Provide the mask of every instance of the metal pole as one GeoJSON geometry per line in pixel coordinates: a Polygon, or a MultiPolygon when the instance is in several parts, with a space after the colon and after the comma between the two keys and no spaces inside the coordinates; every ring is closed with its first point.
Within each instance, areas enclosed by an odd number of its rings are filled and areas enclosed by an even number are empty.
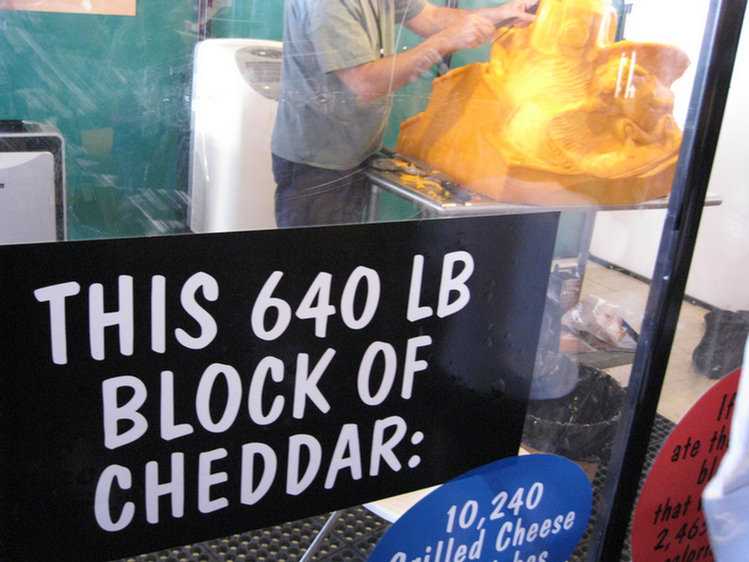
{"type": "Polygon", "coordinates": [[[210,14],[211,0],[198,0],[198,12],[197,16],[198,34],[198,40],[201,41],[211,36],[210,26],[211,28],[210,14]]]}
{"type": "Polygon", "coordinates": [[[587,558],[588,562],[606,562],[620,560],[643,467],[680,309],[718,139],[747,0],[712,0],[710,7],[672,191],[638,345],[635,356],[625,405],[615,438],[608,470],[609,477],[604,486],[587,558]]]}
{"type": "Polygon", "coordinates": [[[330,514],[323,527],[316,536],[301,558],[299,562],[310,562],[312,558],[318,550],[319,544],[328,533],[334,526],[342,511],[335,511],[330,514]]]}

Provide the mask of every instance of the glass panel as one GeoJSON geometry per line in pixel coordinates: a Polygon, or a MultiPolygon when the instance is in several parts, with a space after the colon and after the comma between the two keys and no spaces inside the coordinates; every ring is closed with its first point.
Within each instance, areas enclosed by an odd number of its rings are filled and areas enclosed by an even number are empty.
{"type": "MultiPolygon", "coordinates": [[[[708,200],[718,198],[720,205],[707,205],[703,210],[693,256],[658,405],[643,481],[645,486],[633,517],[635,527],[627,543],[632,545],[631,555],[641,555],[648,548],[652,554],[656,540],[637,535],[639,521],[647,517],[662,535],[672,540],[672,556],[710,560],[737,557],[736,542],[716,537],[717,518],[707,521],[708,506],[700,504],[690,511],[687,507],[679,517],[656,515],[658,505],[665,506],[667,501],[685,506],[690,497],[697,499],[715,474],[726,448],[732,420],[736,415],[737,370],[742,367],[749,328],[749,293],[746,289],[749,274],[742,265],[747,259],[747,238],[746,219],[749,214],[745,187],[740,178],[746,173],[746,163],[736,157],[736,147],[741,146],[749,117],[743,102],[748,92],[749,76],[746,62],[749,56],[749,37],[744,28],[740,40],[708,188],[708,200]],[[685,458],[682,451],[700,441],[702,446],[685,458]],[[677,535],[685,524],[694,537],[677,535]],[[706,523],[712,524],[710,537],[704,532],[706,523]],[[710,545],[709,555],[699,551],[710,545]],[[678,488],[667,481],[673,476],[678,488]]],[[[711,514],[717,514],[723,495],[712,500],[711,514]]],[[[719,515],[744,519],[740,512],[728,510],[719,515]]],[[[630,251],[629,263],[636,263],[634,253],[630,251]]]]}

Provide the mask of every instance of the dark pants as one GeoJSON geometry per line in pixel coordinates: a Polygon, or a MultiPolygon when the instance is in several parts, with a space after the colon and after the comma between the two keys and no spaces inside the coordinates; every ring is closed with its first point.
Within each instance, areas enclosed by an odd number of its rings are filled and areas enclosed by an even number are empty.
{"type": "Polygon", "coordinates": [[[289,161],[273,155],[273,172],[277,187],[275,195],[275,214],[278,227],[358,223],[362,221],[368,198],[368,182],[365,176],[363,165],[350,170],[331,170],[318,168],[289,161]]]}

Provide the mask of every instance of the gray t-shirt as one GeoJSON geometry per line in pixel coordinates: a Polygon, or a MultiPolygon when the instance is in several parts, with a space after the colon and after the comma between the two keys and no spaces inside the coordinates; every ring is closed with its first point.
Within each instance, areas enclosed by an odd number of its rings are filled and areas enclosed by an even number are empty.
{"type": "Polygon", "coordinates": [[[349,169],[355,167],[380,148],[389,118],[392,96],[384,96],[372,102],[361,101],[333,72],[394,54],[396,23],[402,23],[419,14],[426,5],[426,0],[285,0],[281,93],[271,147],[274,154],[291,161],[329,169],[349,169]]]}

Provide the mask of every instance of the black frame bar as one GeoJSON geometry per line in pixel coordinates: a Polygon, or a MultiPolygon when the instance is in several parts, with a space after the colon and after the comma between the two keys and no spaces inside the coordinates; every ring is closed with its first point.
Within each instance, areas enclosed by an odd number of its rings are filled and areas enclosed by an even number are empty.
{"type": "Polygon", "coordinates": [[[639,486],[651,431],[653,426],[686,284],[716,149],[747,2],[743,0],[713,0],[710,6],[672,190],[638,345],[635,356],[622,417],[615,437],[608,469],[609,477],[604,484],[587,560],[591,562],[620,560],[639,486]]]}

